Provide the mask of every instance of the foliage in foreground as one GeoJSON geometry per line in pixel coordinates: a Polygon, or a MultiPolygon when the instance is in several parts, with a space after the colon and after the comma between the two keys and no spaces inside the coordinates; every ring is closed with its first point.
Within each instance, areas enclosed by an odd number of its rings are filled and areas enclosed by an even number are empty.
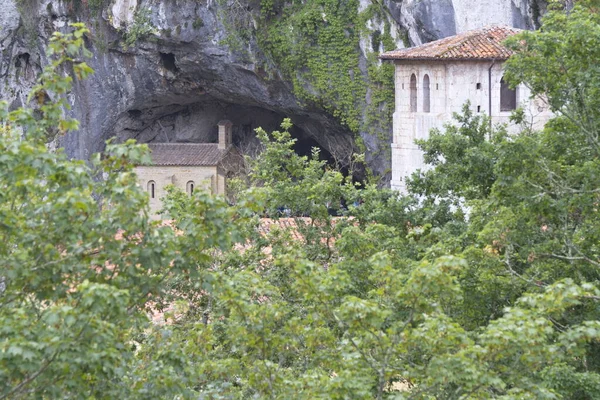
{"type": "MultiPolygon", "coordinates": [[[[413,398],[594,399],[600,394],[598,250],[600,226],[597,215],[600,168],[591,125],[569,123],[590,118],[598,74],[592,65],[562,61],[594,50],[595,42],[582,42],[577,54],[573,46],[556,50],[546,64],[583,78],[577,88],[587,88],[582,103],[568,98],[555,104],[552,91],[546,91],[558,117],[542,132],[527,132],[510,138],[500,135],[492,142],[480,140],[484,127],[467,114],[444,136],[421,143],[435,169],[415,180],[413,186],[425,199],[419,202],[368,186],[360,188],[313,157],[295,156],[286,120],[280,132],[258,134],[267,149],[254,163],[250,177],[253,188],[240,193],[234,207],[201,191],[189,198],[173,193],[165,203],[174,228],[147,221],[147,199],[136,185],[131,165],[148,160],[144,146],[112,145],[89,166],[45,149],[47,135],[76,126],[61,117],[59,105],[71,82],[51,71],[36,92],[45,91],[41,120],[27,109],[1,115],[8,127],[0,137],[0,278],[0,398],[413,398]],[[285,206],[296,212],[294,229],[260,230],[259,214],[285,206]],[[326,208],[345,199],[347,217],[335,219],[326,208]],[[467,150],[473,166],[486,165],[486,171],[465,167],[456,150],[467,150]],[[469,217],[451,202],[465,199],[469,217]],[[161,323],[149,324],[148,313],[155,316],[162,309],[161,323]],[[23,141],[15,131],[24,128],[23,141]]],[[[591,37],[600,31],[600,20],[591,11],[598,1],[581,1],[567,17],[560,10],[548,15],[543,32],[523,35],[521,52],[510,64],[516,77],[528,83],[543,78],[528,64],[549,55],[539,50],[553,42],[559,33],[567,38],[585,29],[591,37]]],[[[79,52],[85,30],[78,26],[72,36],[56,36],[56,51],[79,52]]],[[[581,95],[565,80],[555,93],[581,95]]],[[[73,63],[74,53],[65,53],[54,68],[73,63]]]]}

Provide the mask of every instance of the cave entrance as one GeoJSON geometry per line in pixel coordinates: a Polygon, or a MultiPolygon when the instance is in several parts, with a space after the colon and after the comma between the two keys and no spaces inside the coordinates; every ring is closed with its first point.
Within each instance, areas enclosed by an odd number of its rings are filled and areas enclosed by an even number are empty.
{"type": "MultiPolygon", "coordinates": [[[[227,104],[224,108],[224,114],[223,118],[230,120],[233,124],[233,142],[239,147],[242,152],[252,156],[256,155],[258,144],[255,129],[259,127],[269,133],[276,130],[281,130],[281,124],[286,115],[274,111],[268,110],[258,107],[235,104],[227,104]]],[[[294,146],[294,150],[298,155],[305,156],[310,156],[312,152],[312,148],[316,147],[320,149],[320,159],[327,161],[328,164],[334,165],[334,159],[329,151],[318,143],[315,139],[299,126],[295,124],[294,118],[292,117],[293,126],[289,130],[290,134],[296,141],[294,146]]]]}
{"type": "MultiPolygon", "coordinates": [[[[255,117],[262,114],[263,118],[251,120],[240,119],[238,123],[234,122],[234,136],[233,141],[243,153],[250,155],[252,157],[257,155],[257,152],[260,147],[256,135],[255,129],[260,127],[268,133],[277,130],[281,130],[280,126],[285,116],[270,112],[269,119],[264,118],[264,114],[258,111],[254,113],[255,117]]],[[[326,161],[328,165],[335,166],[335,159],[328,150],[320,145],[315,139],[310,136],[300,127],[293,125],[289,131],[292,138],[296,140],[293,149],[297,155],[310,157],[314,147],[319,148],[319,159],[326,161]]]]}
{"type": "MultiPolygon", "coordinates": [[[[168,103],[161,107],[147,107],[129,110],[120,117],[116,129],[118,137],[123,140],[133,138],[142,143],[157,143],[161,142],[180,143],[216,143],[218,139],[218,130],[217,125],[220,120],[230,120],[233,125],[233,144],[237,146],[241,153],[255,158],[261,147],[254,129],[260,127],[269,133],[276,130],[281,130],[281,124],[286,115],[278,112],[254,106],[220,102],[212,98],[206,98],[205,101],[185,105],[168,103]]],[[[311,156],[313,146],[320,149],[320,159],[326,161],[328,165],[335,166],[335,160],[329,149],[325,148],[310,134],[300,126],[294,124],[290,129],[290,134],[296,141],[293,151],[302,156],[311,156]]]]}
{"type": "Polygon", "coordinates": [[[333,157],[330,152],[321,146],[319,144],[316,140],[311,137],[307,136],[299,127],[293,126],[290,131],[290,135],[297,140],[294,146],[294,150],[298,155],[303,156],[310,156],[312,153],[312,149],[316,147],[320,150],[319,156],[320,160],[325,160],[327,164],[332,166],[335,165],[335,161],[333,157]]]}

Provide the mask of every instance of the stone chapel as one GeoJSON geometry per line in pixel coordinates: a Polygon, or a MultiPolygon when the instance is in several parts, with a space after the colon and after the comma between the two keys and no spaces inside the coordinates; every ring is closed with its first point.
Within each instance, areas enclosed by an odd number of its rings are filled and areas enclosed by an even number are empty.
{"type": "Polygon", "coordinates": [[[151,215],[155,218],[162,205],[160,199],[166,195],[165,187],[170,184],[192,195],[195,190],[201,189],[210,190],[213,194],[225,195],[227,174],[235,162],[238,155],[232,145],[232,123],[226,120],[218,122],[218,143],[152,143],[148,144],[151,151],[152,165],[135,166],[135,170],[141,187],[146,190],[150,199],[150,205],[151,215]]]}
{"type": "Polygon", "coordinates": [[[432,128],[442,129],[444,124],[452,121],[452,113],[460,113],[464,104],[469,101],[474,113],[484,113],[489,116],[493,124],[507,123],[509,132],[517,132],[518,128],[508,121],[512,111],[518,107],[523,107],[527,121],[535,128],[541,128],[549,118],[551,114],[544,100],[539,98],[532,99],[528,88],[521,84],[513,91],[503,79],[504,71],[503,64],[513,53],[502,44],[504,40],[521,31],[511,27],[495,26],[466,32],[419,46],[387,52],[380,55],[381,60],[392,60],[395,65],[395,109],[393,118],[392,173],[391,188],[406,193],[406,178],[419,169],[424,168],[423,155],[415,143],[415,139],[427,139],[432,128]]]}

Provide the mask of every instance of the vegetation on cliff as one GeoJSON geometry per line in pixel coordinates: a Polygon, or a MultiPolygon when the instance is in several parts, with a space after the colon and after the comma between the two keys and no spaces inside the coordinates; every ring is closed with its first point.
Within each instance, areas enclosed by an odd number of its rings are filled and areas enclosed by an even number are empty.
{"type": "MultiPolygon", "coordinates": [[[[261,0],[258,13],[252,13],[241,3],[231,3],[223,1],[223,10],[220,15],[228,34],[226,41],[234,51],[243,51],[252,41],[256,41],[260,49],[267,57],[264,67],[270,73],[278,71],[292,83],[294,94],[309,106],[323,108],[356,134],[362,131],[376,136],[385,143],[390,141],[394,97],[393,86],[393,65],[381,63],[377,57],[380,52],[396,49],[397,45],[393,37],[401,37],[400,31],[392,33],[393,25],[384,5],[374,2],[361,12],[358,0],[342,2],[331,0],[312,0],[292,2],[277,0],[261,0]]],[[[357,134],[358,144],[361,138],[357,134]]]]}
{"type": "Polygon", "coordinates": [[[294,93],[302,100],[321,107],[336,117],[351,130],[356,133],[362,131],[377,135],[385,142],[389,141],[393,109],[393,66],[380,63],[376,56],[381,52],[396,49],[396,44],[391,34],[392,25],[383,5],[375,2],[361,12],[358,1],[309,0],[290,4],[280,0],[262,0],[261,5],[261,18],[257,32],[259,45],[293,83],[294,93]],[[366,43],[363,47],[366,54],[362,55],[360,41],[366,43]],[[383,31],[368,27],[382,25],[383,31]]]}

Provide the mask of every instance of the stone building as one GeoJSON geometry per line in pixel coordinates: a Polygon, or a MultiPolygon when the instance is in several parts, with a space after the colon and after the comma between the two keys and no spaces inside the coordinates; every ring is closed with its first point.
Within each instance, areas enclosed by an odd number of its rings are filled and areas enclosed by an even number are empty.
{"type": "Polygon", "coordinates": [[[141,187],[147,191],[150,198],[150,207],[153,218],[161,208],[160,199],[166,195],[165,187],[171,184],[191,195],[196,189],[209,189],[213,194],[226,195],[226,180],[230,167],[230,161],[238,156],[231,143],[232,135],[232,123],[225,120],[218,123],[219,143],[154,143],[148,144],[151,151],[152,165],[135,167],[141,187]]]}
{"type": "Polygon", "coordinates": [[[523,107],[526,119],[535,128],[541,128],[551,115],[543,99],[531,98],[529,89],[523,84],[512,90],[503,79],[504,71],[503,64],[513,53],[503,45],[503,40],[521,31],[513,28],[496,26],[466,32],[415,47],[387,52],[381,55],[380,59],[393,61],[395,65],[395,110],[393,120],[392,161],[392,173],[391,188],[406,193],[405,178],[424,166],[422,153],[414,143],[415,139],[427,139],[432,128],[442,129],[444,124],[452,121],[452,113],[460,113],[464,104],[469,100],[473,112],[484,113],[490,117],[493,124],[506,123],[510,132],[516,132],[520,127],[512,125],[509,120],[512,111],[518,107],[523,107]]]}

